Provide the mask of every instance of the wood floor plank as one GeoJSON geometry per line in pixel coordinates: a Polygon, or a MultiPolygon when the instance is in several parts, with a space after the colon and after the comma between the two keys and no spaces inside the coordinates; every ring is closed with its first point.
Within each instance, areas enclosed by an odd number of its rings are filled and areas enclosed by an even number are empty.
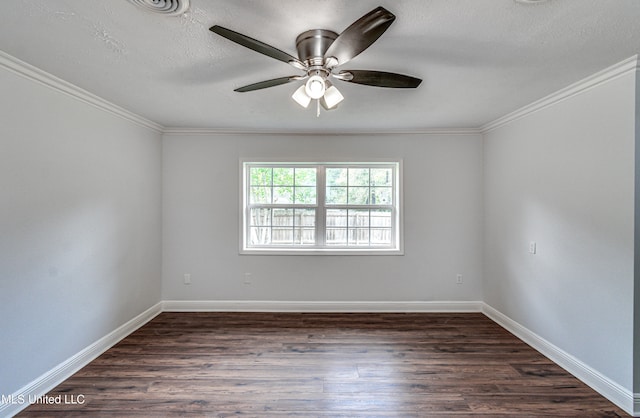
{"type": "Polygon", "coordinates": [[[425,313],[162,313],[51,391],[48,396],[82,396],[82,404],[33,404],[18,415],[26,417],[122,416],[133,417],[339,417],[510,417],[514,416],[611,417],[627,416],[624,412],[482,314],[425,313]]]}

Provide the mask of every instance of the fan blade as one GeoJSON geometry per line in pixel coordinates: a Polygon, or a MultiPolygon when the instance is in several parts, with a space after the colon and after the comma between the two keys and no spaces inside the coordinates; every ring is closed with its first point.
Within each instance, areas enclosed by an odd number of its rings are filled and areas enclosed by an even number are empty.
{"type": "Polygon", "coordinates": [[[257,90],[276,86],[284,84],[304,78],[299,76],[289,76],[287,77],[283,77],[264,81],[252,84],[235,89],[234,91],[239,92],[245,92],[257,90]]]}
{"type": "Polygon", "coordinates": [[[334,57],[339,61],[337,65],[341,65],[352,59],[370,46],[385,32],[395,19],[395,15],[382,7],[378,7],[360,18],[341,33],[328,48],[325,54],[325,59],[334,57]]]}
{"type": "Polygon", "coordinates": [[[336,78],[349,82],[366,85],[373,86],[391,88],[416,88],[421,84],[422,80],[411,76],[395,73],[366,70],[345,70],[338,73],[336,78]]]}
{"type": "Polygon", "coordinates": [[[232,41],[245,47],[265,55],[290,64],[298,68],[304,68],[304,64],[299,61],[298,59],[283,51],[257,40],[226,28],[214,24],[209,30],[232,41]]]}

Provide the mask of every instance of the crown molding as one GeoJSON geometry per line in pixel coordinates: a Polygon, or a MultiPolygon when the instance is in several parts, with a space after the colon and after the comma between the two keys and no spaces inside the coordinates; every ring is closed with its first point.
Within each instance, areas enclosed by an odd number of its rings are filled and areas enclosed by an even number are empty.
{"type": "Polygon", "coordinates": [[[432,128],[403,130],[359,131],[327,131],[323,132],[313,131],[252,130],[228,128],[200,128],[166,127],[123,108],[6,53],[0,50],[0,67],[25,78],[72,97],[106,112],[164,135],[189,135],[194,136],[255,135],[306,136],[358,136],[367,135],[372,136],[395,135],[481,135],[557,103],[633,72],[640,72],[640,61],[638,55],[633,56],[512,112],[476,128],[432,128]]]}
{"type": "Polygon", "coordinates": [[[157,132],[162,133],[164,129],[162,125],[142,117],[85,90],[61,79],[32,65],[18,59],[0,50],[0,67],[29,80],[40,84],[78,100],[84,103],[121,118],[157,132]]]}
{"type": "Polygon", "coordinates": [[[640,72],[640,60],[637,54],[624,60],[525,106],[490,122],[475,128],[432,128],[409,130],[328,132],[306,131],[250,130],[228,129],[166,127],[163,132],[166,135],[241,135],[297,135],[314,136],[387,135],[482,135],[538,111],[633,72],[640,72]]]}
{"type": "Polygon", "coordinates": [[[193,128],[167,127],[162,131],[166,135],[191,135],[195,136],[200,135],[204,136],[229,135],[268,135],[291,136],[360,136],[365,135],[372,136],[395,135],[479,135],[483,133],[480,128],[441,128],[409,130],[398,130],[362,131],[357,130],[349,131],[303,131],[262,130],[230,129],[206,128],[193,128]]]}
{"type": "Polygon", "coordinates": [[[622,61],[577,82],[555,92],[517,110],[481,126],[479,129],[483,134],[550,106],[613,80],[630,73],[635,72],[640,70],[638,55],[635,55],[622,61]]]}

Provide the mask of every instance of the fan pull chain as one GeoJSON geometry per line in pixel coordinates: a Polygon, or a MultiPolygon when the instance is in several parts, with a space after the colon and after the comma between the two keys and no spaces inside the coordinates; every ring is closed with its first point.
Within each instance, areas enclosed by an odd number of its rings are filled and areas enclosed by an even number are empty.
{"type": "Polygon", "coordinates": [[[320,115],[320,100],[318,99],[317,101],[316,99],[317,107],[316,117],[319,117],[320,115]]]}

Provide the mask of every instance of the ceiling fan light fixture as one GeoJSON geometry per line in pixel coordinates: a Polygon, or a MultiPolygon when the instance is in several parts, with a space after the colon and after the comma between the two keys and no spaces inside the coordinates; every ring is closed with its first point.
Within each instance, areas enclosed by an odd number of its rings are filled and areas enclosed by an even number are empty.
{"type": "Polygon", "coordinates": [[[306,92],[306,84],[301,86],[293,93],[292,98],[301,106],[305,108],[307,108],[309,105],[312,99],[306,92]]]}
{"type": "MultiPolygon", "coordinates": [[[[293,99],[304,108],[308,108],[312,100],[316,100],[317,116],[319,116],[321,107],[333,109],[344,100],[344,96],[329,82],[331,77],[346,82],[364,85],[392,88],[417,88],[422,80],[402,74],[368,70],[340,70],[336,68],[353,59],[368,48],[386,31],[396,18],[391,12],[379,6],[361,17],[339,34],[328,29],[314,29],[303,32],[296,39],[296,48],[298,52],[298,58],[258,40],[218,25],[210,27],[210,31],[242,46],[269,57],[287,63],[304,72],[304,75],[281,77],[252,84],[237,88],[233,91],[242,92],[253,91],[301,80],[306,80],[303,85],[299,86],[292,95],[293,99]]],[[[157,2],[170,0],[143,0],[157,2]]]]}
{"type": "Polygon", "coordinates": [[[322,100],[323,106],[327,109],[331,109],[335,107],[344,100],[344,97],[335,86],[331,85],[327,88],[322,100]]]}
{"type": "Polygon", "coordinates": [[[326,84],[324,78],[318,75],[314,75],[309,78],[305,85],[305,93],[312,99],[319,99],[324,96],[326,89],[326,84]]]}

